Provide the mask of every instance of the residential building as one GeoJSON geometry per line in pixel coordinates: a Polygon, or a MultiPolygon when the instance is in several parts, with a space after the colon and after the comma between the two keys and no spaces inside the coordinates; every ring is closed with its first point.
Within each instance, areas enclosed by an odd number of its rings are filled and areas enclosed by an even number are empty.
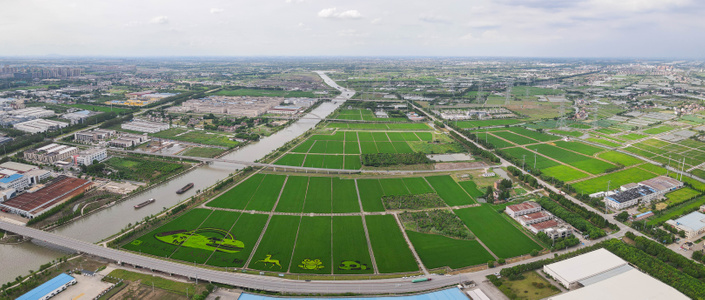
{"type": "Polygon", "coordinates": [[[105,160],[107,157],[107,153],[106,149],[100,148],[92,148],[90,149],[84,150],[80,152],[74,156],[75,162],[78,165],[84,165],[88,166],[93,164],[94,160],[99,162],[105,160]]]}
{"type": "Polygon", "coordinates": [[[52,143],[52,144],[37,149],[29,150],[24,152],[24,158],[31,161],[35,161],[40,163],[51,164],[71,157],[79,152],[79,148],[68,146],[52,143]]]}
{"type": "Polygon", "coordinates": [[[537,203],[533,201],[528,201],[518,204],[510,205],[505,208],[505,213],[507,213],[510,217],[515,218],[524,215],[541,211],[541,206],[537,203]]]}

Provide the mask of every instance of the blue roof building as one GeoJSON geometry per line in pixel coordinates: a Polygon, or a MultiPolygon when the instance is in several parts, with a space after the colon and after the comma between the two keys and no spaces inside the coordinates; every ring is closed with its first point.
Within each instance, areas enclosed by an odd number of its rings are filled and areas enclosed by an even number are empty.
{"type": "Polygon", "coordinates": [[[57,276],[21,296],[16,299],[19,300],[44,300],[49,298],[53,296],[66,289],[70,285],[76,284],[76,279],[73,277],[64,273],[62,273],[57,276]]]}

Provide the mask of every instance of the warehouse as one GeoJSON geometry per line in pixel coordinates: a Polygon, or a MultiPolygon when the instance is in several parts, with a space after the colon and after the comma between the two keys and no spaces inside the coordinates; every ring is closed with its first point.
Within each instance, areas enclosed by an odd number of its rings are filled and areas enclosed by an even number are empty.
{"type": "Polygon", "coordinates": [[[139,120],[133,120],[133,121],[121,124],[121,128],[123,129],[136,131],[150,133],[154,133],[169,129],[170,128],[169,124],[164,123],[154,122],[139,120]]]}
{"type": "Polygon", "coordinates": [[[642,185],[637,185],[639,186],[615,193],[606,196],[604,200],[606,205],[611,208],[617,210],[623,209],[639,204],[639,202],[643,202],[647,203],[649,202],[658,195],[655,190],[648,186],[642,185]]]}
{"type": "Polygon", "coordinates": [[[614,269],[627,265],[627,262],[610,252],[602,248],[597,250],[569,259],[544,266],[543,271],[567,288],[575,288],[581,286],[580,282],[594,276],[600,275],[614,269]]]}
{"type": "Polygon", "coordinates": [[[77,178],[69,177],[62,175],[51,181],[43,188],[32,193],[28,192],[11,199],[0,204],[0,207],[8,210],[13,213],[29,218],[33,218],[70,199],[75,196],[84,192],[91,187],[91,182],[77,178]]]}
{"type": "Polygon", "coordinates": [[[652,299],[656,300],[667,299],[671,300],[690,299],[672,287],[665,284],[658,280],[631,267],[627,266],[623,270],[605,278],[589,283],[584,287],[580,289],[548,298],[550,300],[568,300],[589,299],[612,300],[635,299],[641,299],[645,300],[652,299]]]}
{"type": "Polygon", "coordinates": [[[705,232],[705,214],[696,211],[689,214],[679,218],[675,220],[669,220],[665,223],[685,232],[686,238],[691,239],[696,237],[705,232]]]}
{"type": "Polygon", "coordinates": [[[64,273],[62,273],[57,276],[17,298],[17,300],[45,300],[50,298],[63,291],[68,287],[77,283],[75,278],[71,276],[64,273]]]}

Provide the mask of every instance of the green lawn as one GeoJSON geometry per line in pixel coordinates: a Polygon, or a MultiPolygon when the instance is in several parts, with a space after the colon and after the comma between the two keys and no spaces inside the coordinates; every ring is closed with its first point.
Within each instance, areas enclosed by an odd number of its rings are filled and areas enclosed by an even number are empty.
{"type": "Polygon", "coordinates": [[[416,271],[419,269],[414,257],[405,240],[395,220],[394,216],[390,215],[370,215],[365,217],[366,222],[374,255],[380,273],[409,272],[416,271]]]}
{"type": "Polygon", "coordinates": [[[496,255],[501,258],[510,258],[530,253],[532,249],[541,250],[540,246],[522,232],[507,221],[498,213],[488,205],[484,205],[479,207],[474,207],[457,210],[455,212],[475,235],[496,255]]]}
{"type": "Polygon", "coordinates": [[[447,266],[453,269],[476,265],[485,264],[490,260],[494,260],[491,254],[476,240],[460,240],[432,234],[426,234],[407,230],[406,232],[414,247],[425,266],[430,269],[438,268],[447,266]]]}
{"type": "Polygon", "coordinates": [[[181,153],[180,154],[180,155],[189,156],[202,157],[206,157],[211,158],[221,154],[226,151],[224,150],[219,148],[201,147],[192,147],[181,153]]]}

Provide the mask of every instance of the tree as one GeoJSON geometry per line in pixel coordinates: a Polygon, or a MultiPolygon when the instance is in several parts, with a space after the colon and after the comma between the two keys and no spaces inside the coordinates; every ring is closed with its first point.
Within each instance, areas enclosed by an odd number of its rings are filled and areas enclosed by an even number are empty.
{"type": "Polygon", "coordinates": [[[629,213],[625,211],[623,211],[615,216],[615,220],[619,221],[620,222],[625,222],[629,217],[629,213]]]}

